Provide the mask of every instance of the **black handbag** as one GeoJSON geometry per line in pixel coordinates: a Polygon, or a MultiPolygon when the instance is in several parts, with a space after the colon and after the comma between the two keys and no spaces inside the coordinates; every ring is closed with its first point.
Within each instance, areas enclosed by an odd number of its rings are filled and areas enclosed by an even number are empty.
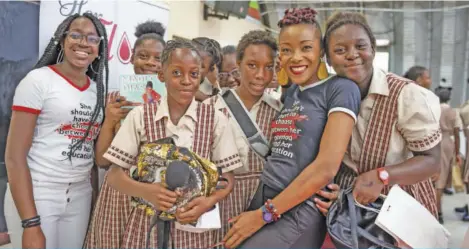
{"type": "Polygon", "coordinates": [[[332,241],[337,248],[399,248],[395,245],[396,240],[385,231],[376,225],[375,221],[384,202],[384,198],[381,197],[369,206],[364,206],[356,202],[352,194],[353,188],[351,187],[339,193],[339,198],[331,205],[326,218],[327,229],[332,241]]]}

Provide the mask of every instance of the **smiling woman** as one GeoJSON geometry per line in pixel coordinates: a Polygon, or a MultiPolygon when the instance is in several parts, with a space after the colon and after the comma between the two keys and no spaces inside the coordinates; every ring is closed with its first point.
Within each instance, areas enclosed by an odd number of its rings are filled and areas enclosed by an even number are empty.
{"type": "Polygon", "coordinates": [[[6,217],[13,246],[20,248],[74,248],[82,246],[90,213],[92,192],[90,181],[90,172],[94,162],[94,142],[103,120],[105,88],[103,71],[106,71],[106,81],[108,77],[107,54],[107,37],[104,27],[97,18],[89,14],[80,15],[76,14],[65,19],[59,26],[35,68],[21,81],[16,90],[13,102],[13,111],[6,149],[6,158],[9,182],[9,190],[6,197],[6,217]]]}

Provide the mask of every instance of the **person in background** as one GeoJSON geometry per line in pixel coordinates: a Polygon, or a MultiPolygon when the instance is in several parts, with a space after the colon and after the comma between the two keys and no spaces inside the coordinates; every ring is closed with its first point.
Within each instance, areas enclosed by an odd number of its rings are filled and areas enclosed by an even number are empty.
{"type": "Polygon", "coordinates": [[[462,125],[458,116],[458,114],[448,103],[451,96],[451,88],[439,87],[435,89],[435,93],[440,99],[441,112],[440,125],[442,133],[441,150],[441,156],[440,171],[435,185],[437,192],[437,202],[439,214],[439,219],[440,223],[444,223],[442,212],[442,199],[443,191],[452,180],[451,172],[453,161],[454,160],[458,163],[460,163],[459,153],[460,141],[459,133],[462,125]]]}
{"type": "MultiPolygon", "coordinates": [[[[110,187],[108,183],[108,178],[106,173],[91,219],[88,229],[88,233],[83,248],[120,248],[126,224],[131,211],[131,206],[130,197],[110,187]]],[[[165,30],[161,23],[149,20],[137,26],[135,32],[136,40],[133,47],[134,48],[131,59],[133,65],[134,73],[138,75],[145,74],[156,75],[161,69],[161,55],[166,43],[163,38],[165,30]]],[[[119,96],[118,92],[113,92],[108,97],[108,103],[104,122],[98,138],[96,160],[97,165],[101,168],[108,169],[111,163],[103,156],[109,147],[123,120],[131,109],[125,107],[133,105],[122,96],[119,96]]]]}
{"type": "MultiPolygon", "coordinates": [[[[195,101],[194,96],[198,89],[200,78],[202,59],[197,50],[192,43],[182,40],[168,41],[162,55],[162,69],[158,76],[161,82],[165,82],[167,94],[159,103],[147,104],[135,107],[124,121],[120,129],[104,157],[113,163],[108,175],[108,182],[110,186],[127,195],[141,198],[153,204],[157,211],[166,211],[172,207],[178,197],[177,193],[166,188],[160,183],[144,183],[133,180],[125,170],[136,164],[141,144],[146,143],[153,143],[161,139],[169,137],[173,138],[175,145],[179,147],[184,147],[213,162],[220,170],[227,183],[225,189],[218,189],[209,196],[197,197],[175,213],[178,223],[185,224],[197,221],[201,215],[207,212],[230,193],[234,184],[234,177],[232,171],[242,166],[230,126],[226,117],[212,106],[195,101]]],[[[157,248],[157,226],[153,231],[148,241],[149,224],[152,216],[147,215],[144,209],[132,205],[129,219],[126,224],[120,248],[144,248],[148,243],[151,248],[157,248]]],[[[217,237],[218,231],[212,230],[199,233],[175,229],[176,224],[172,223],[172,231],[171,248],[207,248],[214,243],[217,237]]]]}
{"type": "Polygon", "coordinates": [[[404,77],[413,81],[419,85],[427,89],[430,89],[432,83],[429,71],[426,67],[416,65],[408,69],[408,70],[404,75],[404,77]]]}
{"type": "Polygon", "coordinates": [[[374,202],[382,194],[387,194],[393,184],[398,184],[437,217],[437,208],[434,188],[430,178],[439,171],[441,132],[439,126],[440,114],[441,110],[438,99],[432,92],[415,84],[411,81],[373,66],[376,49],[376,39],[365,17],[359,13],[347,12],[339,12],[327,19],[324,41],[328,64],[332,66],[337,75],[353,80],[360,88],[362,101],[360,106],[360,110],[350,143],[343,159],[344,163],[335,177],[335,182],[339,184],[342,189],[353,188],[353,195],[358,202],[366,205],[374,202]]]}
{"type": "Polygon", "coordinates": [[[220,87],[224,90],[233,88],[237,87],[240,83],[240,77],[236,59],[236,47],[232,45],[229,45],[222,48],[222,52],[223,58],[221,69],[219,75],[219,79],[220,87]]]}
{"type": "Polygon", "coordinates": [[[280,86],[278,82],[278,77],[277,75],[280,70],[280,61],[278,56],[277,56],[275,64],[275,71],[271,82],[267,87],[265,90],[265,92],[273,96],[276,100],[280,100],[282,95],[281,87],[280,86]]]}
{"type": "Polygon", "coordinates": [[[212,96],[219,94],[221,92],[221,88],[218,81],[218,74],[222,65],[223,58],[221,48],[218,42],[212,39],[204,37],[199,37],[192,40],[192,41],[198,50],[201,56],[203,61],[201,75],[201,80],[198,92],[196,93],[195,98],[196,100],[201,102],[207,99],[212,96]]]}
{"type": "Polygon", "coordinates": [[[467,204],[462,207],[457,207],[455,208],[455,212],[463,214],[462,215],[462,221],[468,222],[469,220],[469,212],[468,208],[469,198],[469,100],[468,100],[461,106],[460,111],[459,111],[463,126],[463,132],[466,139],[466,151],[464,165],[462,172],[463,180],[466,186],[466,203],[467,204]]]}
{"type": "Polygon", "coordinates": [[[146,91],[142,96],[144,104],[145,103],[154,103],[159,101],[161,97],[161,95],[154,90],[153,87],[153,82],[149,81],[148,80],[146,87],[146,91]]]}
{"type": "Polygon", "coordinates": [[[83,245],[90,214],[92,198],[92,187],[90,181],[91,170],[94,164],[95,152],[95,140],[101,127],[104,114],[108,74],[108,51],[106,30],[98,18],[91,14],[86,13],[82,15],[77,14],[67,17],[56,29],[55,33],[35,67],[20,83],[16,89],[12,108],[13,112],[6,150],[6,158],[9,182],[5,205],[5,212],[13,248],[78,248],[83,245]]]}

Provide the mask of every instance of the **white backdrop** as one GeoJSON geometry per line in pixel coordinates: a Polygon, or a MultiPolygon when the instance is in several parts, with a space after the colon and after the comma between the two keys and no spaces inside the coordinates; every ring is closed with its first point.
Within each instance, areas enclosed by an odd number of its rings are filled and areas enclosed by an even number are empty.
{"type": "Polygon", "coordinates": [[[52,1],[40,1],[39,52],[41,56],[59,24],[68,16],[77,13],[91,12],[98,16],[106,28],[108,36],[109,48],[109,90],[115,90],[119,89],[119,75],[134,74],[130,58],[132,47],[136,39],[134,35],[135,27],[140,23],[150,20],[154,20],[162,23],[164,27],[168,27],[169,17],[169,6],[163,1],[112,0],[111,0],[56,0],[52,1]]]}

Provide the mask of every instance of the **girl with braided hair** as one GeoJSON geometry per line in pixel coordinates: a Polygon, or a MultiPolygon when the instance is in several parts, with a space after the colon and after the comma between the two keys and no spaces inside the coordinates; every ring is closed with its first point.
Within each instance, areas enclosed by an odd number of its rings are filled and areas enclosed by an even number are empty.
{"type": "Polygon", "coordinates": [[[12,108],[13,112],[6,150],[6,158],[9,181],[9,190],[6,198],[5,211],[13,248],[77,248],[82,246],[85,235],[90,213],[92,194],[92,188],[90,182],[90,172],[94,162],[94,142],[100,129],[104,113],[108,74],[108,52],[106,31],[100,20],[88,12],[82,15],[76,14],[65,19],[58,27],[53,37],[35,67],[19,84],[16,90],[12,108]]]}
{"type": "MultiPolygon", "coordinates": [[[[166,82],[167,95],[156,103],[148,103],[136,107],[129,113],[104,156],[109,161],[113,164],[107,175],[108,184],[113,188],[126,195],[141,198],[153,204],[158,211],[166,211],[172,207],[179,194],[168,189],[159,183],[146,183],[137,181],[130,177],[126,170],[137,163],[140,146],[146,143],[154,143],[161,139],[171,137],[177,147],[185,147],[216,164],[222,174],[229,182],[224,189],[217,190],[208,197],[200,197],[191,201],[176,213],[176,220],[182,224],[191,223],[198,220],[201,215],[207,212],[230,193],[233,187],[234,178],[232,171],[241,166],[239,155],[234,143],[233,135],[226,117],[211,105],[197,102],[194,97],[199,87],[202,59],[194,45],[190,41],[179,40],[167,41],[161,57],[162,69],[158,76],[161,82],[166,82]]],[[[136,206],[132,206],[122,234],[120,248],[146,248],[147,244],[152,248],[158,248],[157,232],[161,227],[152,230],[147,241],[147,235],[150,230],[151,216],[147,215],[146,211],[136,206]]],[[[200,233],[177,229],[172,222],[171,231],[170,248],[209,248],[218,238],[218,230],[211,230],[200,233]]]]}
{"type": "MultiPolygon", "coordinates": [[[[130,197],[120,192],[109,186],[107,175],[106,175],[102,184],[101,190],[93,212],[84,246],[84,248],[120,248],[124,234],[124,230],[131,211],[131,206],[130,197]]],[[[165,30],[161,23],[149,20],[138,25],[135,32],[136,40],[133,47],[133,51],[131,61],[133,65],[135,74],[157,74],[161,69],[161,58],[162,52],[166,43],[163,38],[165,30]]],[[[96,163],[103,168],[108,168],[111,163],[103,156],[109,147],[119,128],[122,120],[126,117],[130,109],[124,107],[133,105],[122,96],[119,96],[118,92],[112,92],[108,98],[108,104],[106,108],[106,116],[99,137],[97,144],[97,154],[96,163]]]]}
{"type": "Polygon", "coordinates": [[[439,171],[440,159],[440,142],[442,138],[439,122],[441,111],[438,98],[430,91],[406,79],[378,68],[373,67],[376,45],[376,40],[364,16],[358,13],[338,12],[327,21],[324,44],[328,62],[339,76],[348,78],[354,81],[360,89],[362,101],[357,121],[353,131],[349,149],[343,158],[344,163],[340,169],[335,179],[342,188],[353,187],[353,194],[357,201],[365,205],[373,202],[382,194],[387,194],[391,186],[398,184],[437,217],[437,210],[435,196],[435,191],[430,178],[439,171]]]}
{"type": "Polygon", "coordinates": [[[320,68],[324,66],[321,60],[323,55],[321,31],[315,17],[317,12],[309,8],[287,10],[279,25],[281,29],[279,37],[280,57],[281,64],[293,84],[287,91],[283,107],[279,114],[271,123],[272,142],[271,153],[268,157],[260,178],[260,183],[249,207],[249,211],[231,219],[232,227],[222,241],[226,248],[320,248],[324,240],[326,232],[325,213],[329,204],[326,199],[335,199],[332,193],[323,189],[332,182],[341,164],[341,160],[347,148],[360,106],[360,93],[356,84],[350,80],[334,76],[321,79],[320,68]],[[324,197],[316,206],[314,200],[324,197]]]}
{"type": "Polygon", "coordinates": [[[203,63],[202,62],[201,80],[198,92],[196,93],[195,97],[197,101],[203,101],[212,96],[216,95],[221,92],[221,88],[218,82],[218,74],[221,70],[222,60],[223,56],[220,44],[216,41],[212,39],[204,37],[199,37],[192,40],[202,57],[203,63]]]}

